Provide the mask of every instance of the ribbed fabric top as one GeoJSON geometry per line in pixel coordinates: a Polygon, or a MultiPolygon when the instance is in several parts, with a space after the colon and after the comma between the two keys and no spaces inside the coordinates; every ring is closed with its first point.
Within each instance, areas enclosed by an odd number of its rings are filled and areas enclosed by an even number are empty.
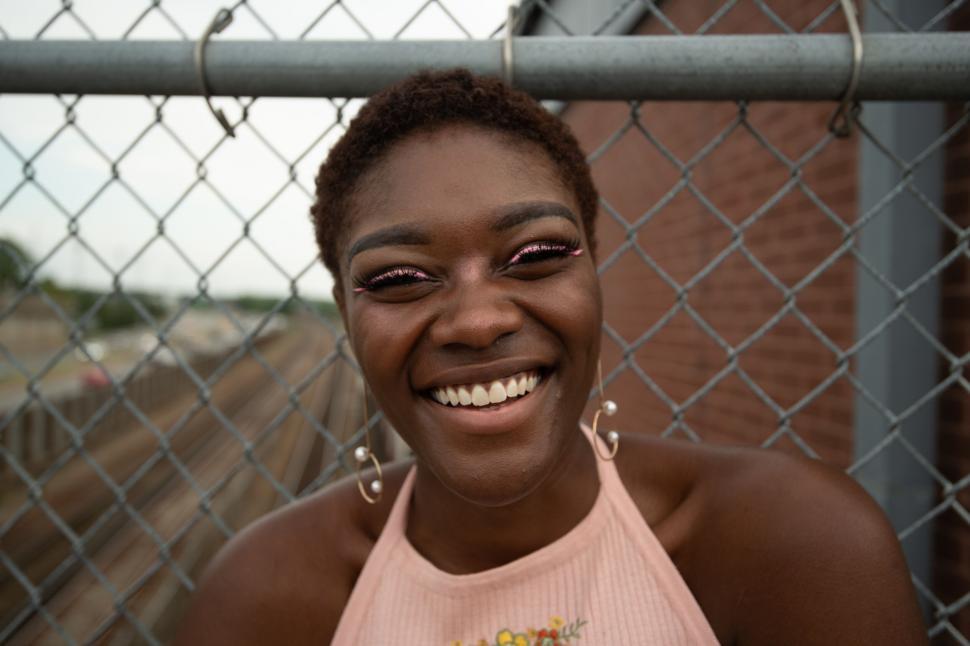
{"type": "Polygon", "coordinates": [[[477,573],[458,575],[442,572],[419,554],[405,537],[407,514],[415,478],[415,469],[407,475],[384,528],[361,573],[342,616],[332,643],[337,646],[356,645],[486,646],[509,644],[516,646],[546,646],[550,644],[632,646],[717,644],[716,638],[692,594],[625,489],[613,463],[597,459],[600,488],[592,510],[571,531],[549,545],[505,565],[477,573]]]}

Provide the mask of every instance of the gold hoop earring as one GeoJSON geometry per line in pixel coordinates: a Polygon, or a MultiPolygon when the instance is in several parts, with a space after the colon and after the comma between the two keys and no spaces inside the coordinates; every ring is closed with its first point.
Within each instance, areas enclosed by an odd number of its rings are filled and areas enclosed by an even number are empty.
{"type": "Polygon", "coordinates": [[[598,361],[597,368],[600,405],[594,414],[592,426],[592,442],[594,450],[599,458],[605,461],[609,461],[613,459],[618,452],[619,436],[618,431],[612,430],[607,433],[607,440],[610,445],[610,450],[608,455],[604,455],[601,450],[597,441],[598,423],[601,415],[612,416],[618,411],[618,407],[616,403],[611,400],[604,400],[602,376],[601,361],[598,361]]]}
{"type": "Polygon", "coordinates": [[[366,381],[363,381],[363,401],[365,436],[365,445],[356,447],[354,454],[356,465],[356,474],[358,490],[366,502],[370,504],[375,504],[381,499],[383,490],[383,477],[380,463],[372,451],[369,429],[369,415],[367,407],[366,381]],[[372,481],[365,487],[361,474],[362,467],[368,460],[374,465],[377,475],[377,479],[372,481]],[[368,488],[374,496],[368,494],[368,488]]]}

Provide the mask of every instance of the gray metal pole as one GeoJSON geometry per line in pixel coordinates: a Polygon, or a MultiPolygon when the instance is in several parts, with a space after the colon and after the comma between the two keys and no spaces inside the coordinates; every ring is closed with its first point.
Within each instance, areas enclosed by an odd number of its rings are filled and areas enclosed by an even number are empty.
{"type": "MultiPolygon", "coordinates": [[[[914,193],[905,190],[880,208],[878,213],[859,233],[859,251],[872,267],[902,290],[923,276],[942,256],[942,224],[914,193]]],[[[939,354],[909,321],[899,318],[875,337],[856,357],[856,374],[866,390],[896,416],[922,399],[938,382],[939,354]]],[[[882,506],[897,531],[904,531],[932,509],[936,499],[936,483],[928,471],[897,441],[882,449],[856,472],[857,479],[882,506]]],[[[873,136],[894,155],[907,162],[915,158],[944,132],[944,115],[941,103],[865,104],[862,118],[873,136]]],[[[866,137],[860,137],[858,188],[860,215],[873,210],[906,178],[903,172],[881,148],[866,137]]],[[[856,273],[856,336],[860,339],[887,319],[897,306],[895,296],[860,264],[856,273]]],[[[892,430],[885,414],[860,394],[854,400],[854,446],[856,460],[868,455],[892,430]]],[[[932,399],[906,417],[896,430],[931,464],[936,463],[937,398],[932,399]]],[[[932,585],[933,547],[933,523],[907,536],[902,543],[912,573],[927,585],[932,585]]],[[[933,336],[938,335],[940,308],[939,280],[934,276],[906,300],[905,308],[933,336]]],[[[932,205],[942,206],[944,191],[943,148],[924,160],[912,175],[912,182],[932,205]]],[[[942,0],[886,0],[891,12],[909,24],[923,24],[944,7],[942,0]]],[[[884,16],[872,10],[865,15],[866,30],[893,29],[884,16]]]]}
{"type": "MultiPolygon", "coordinates": [[[[514,76],[517,85],[540,99],[771,100],[836,100],[844,92],[851,69],[851,42],[846,35],[760,35],[744,36],[525,37],[514,41],[514,76]]],[[[365,96],[420,69],[462,66],[481,74],[501,75],[501,41],[259,42],[209,42],[206,52],[207,75],[213,94],[240,96],[365,96]]],[[[51,41],[0,41],[0,93],[50,93],[199,95],[202,85],[193,60],[193,42],[51,41]]],[[[962,33],[922,34],[874,34],[865,36],[865,55],[857,96],[863,100],[970,100],[970,37],[962,33]]]]}

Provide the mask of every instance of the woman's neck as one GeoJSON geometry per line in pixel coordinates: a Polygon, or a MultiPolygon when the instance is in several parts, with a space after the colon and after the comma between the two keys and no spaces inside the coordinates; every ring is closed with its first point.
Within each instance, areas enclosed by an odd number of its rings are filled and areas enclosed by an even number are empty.
{"type": "Polygon", "coordinates": [[[410,504],[406,534],[413,547],[440,570],[455,574],[465,574],[498,567],[546,546],[566,534],[586,516],[595,502],[599,487],[596,459],[584,433],[577,429],[556,468],[535,491],[515,503],[500,507],[486,507],[472,504],[445,488],[438,479],[419,464],[413,497],[410,504]]]}

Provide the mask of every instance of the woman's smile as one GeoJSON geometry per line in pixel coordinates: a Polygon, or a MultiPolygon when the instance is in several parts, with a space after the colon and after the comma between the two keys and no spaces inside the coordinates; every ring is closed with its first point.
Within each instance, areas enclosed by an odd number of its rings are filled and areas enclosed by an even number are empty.
{"type": "Polygon", "coordinates": [[[547,391],[543,388],[547,380],[542,370],[533,370],[515,374],[505,379],[500,379],[487,383],[464,384],[456,387],[439,388],[431,390],[425,398],[432,408],[432,415],[440,416],[445,427],[459,433],[480,434],[497,434],[513,431],[524,426],[529,419],[536,414],[542,405],[541,399],[547,391]]]}
{"type": "Polygon", "coordinates": [[[501,404],[519,397],[523,397],[534,390],[542,376],[539,370],[522,372],[487,382],[464,384],[435,388],[429,391],[431,398],[443,405],[483,408],[501,404]]]}

